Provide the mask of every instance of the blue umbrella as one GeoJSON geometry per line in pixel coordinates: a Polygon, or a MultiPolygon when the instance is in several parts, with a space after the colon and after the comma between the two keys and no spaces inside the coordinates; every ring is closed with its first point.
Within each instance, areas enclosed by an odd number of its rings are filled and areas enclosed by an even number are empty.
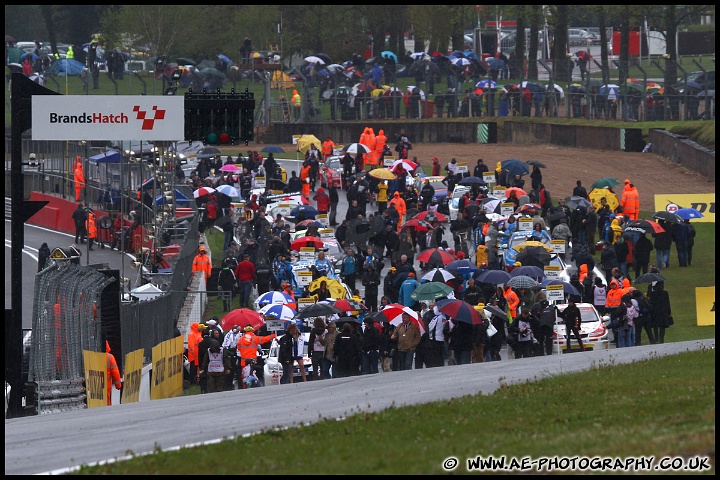
{"type": "Polygon", "coordinates": [[[521,275],[525,275],[534,278],[540,278],[544,277],[544,270],[536,266],[530,265],[525,265],[518,267],[514,268],[510,274],[511,277],[513,277],[521,275]]]}
{"type": "Polygon", "coordinates": [[[398,58],[396,54],[394,52],[390,51],[385,51],[381,52],[381,58],[391,59],[395,61],[395,63],[398,63],[398,58]]]}
{"type": "Polygon", "coordinates": [[[486,62],[491,70],[503,70],[505,66],[505,62],[502,60],[498,58],[494,57],[487,57],[486,62]]]}
{"type": "Polygon", "coordinates": [[[32,53],[25,52],[27,53],[23,53],[20,57],[20,61],[23,62],[24,62],[27,57],[29,56],[31,61],[33,61],[37,60],[38,56],[34,53],[30,52],[32,53]]]}
{"type": "Polygon", "coordinates": [[[460,274],[469,273],[473,273],[481,271],[479,268],[467,260],[464,259],[451,262],[443,267],[447,270],[455,271],[460,274]]]}
{"type": "Polygon", "coordinates": [[[518,159],[512,158],[504,160],[501,164],[503,170],[508,170],[512,176],[518,175],[518,174],[522,176],[530,173],[529,166],[524,162],[518,159]]]}
{"type": "Polygon", "coordinates": [[[543,286],[554,285],[563,285],[563,290],[565,294],[574,295],[580,296],[581,295],[577,288],[571,284],[557,279],[548,281],[546,279],[542,282],[543,286]]]}
{"type": "Polygon", "coordinates": [[[477,281],[482,283],[501,284],[507,283],[511,278],[509,273],[503,270],[488,270],[479,274],[474,277],[477,281]]]}
{"type": "Polygon", "coordinates": [[[233,63],[231,59],[227,56],[223,54],[218,54],[217,57],[219,59],[226,63],[229,66],[233,65],[233,63]]]}
{"type": "Polygon", "coordinates": [[[299,205],[293,209],[290,213],[291,216],[295,217],[299,216],[300,212],[302,212],[306,218],[315,218],[315,216],[319,214],[319,211],[315,208],[309,205],[299,205]]]}
{"type": "Polygon", "coordinates": [[[484,89],[489,88],[497,88],[497,82],[492,80],[487,79],[483,79],[478,82],[475,86],[476,88],[480,88],[484,89]]]}
{"type": "Polygon", "coordinates": [[[275,145],[266,145],[261,151],[261,152],[270,153],[285,153],[284,149],[282,147],[275,145]]]}
{"type": "Polygon", "coordinates": [[[701,212],[694,208],[683,208],[673,212],[684,220],[688,220],[696,218],[702,218],[705,216],[701,212]]]}
{"type": "Polygon", "coordinates": [[[460,180],[459,185],[469,186],[474,185],[486,185],[486,184],[482,178],[474,176],[470,176],[468,177],[464,177],[464,178],[460,180]]]}

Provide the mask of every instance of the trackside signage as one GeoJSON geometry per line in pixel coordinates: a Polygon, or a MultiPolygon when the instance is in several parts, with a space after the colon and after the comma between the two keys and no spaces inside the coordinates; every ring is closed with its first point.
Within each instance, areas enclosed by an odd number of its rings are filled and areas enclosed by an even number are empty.
{"type": "Polygon", "coordinates": [[[43,96],[33,95],[32,100],[32,140],[100,140],[129,139],[143,141],[175,141],[184,137],[184,96],[153,96],[73,95],[43,96]]]}

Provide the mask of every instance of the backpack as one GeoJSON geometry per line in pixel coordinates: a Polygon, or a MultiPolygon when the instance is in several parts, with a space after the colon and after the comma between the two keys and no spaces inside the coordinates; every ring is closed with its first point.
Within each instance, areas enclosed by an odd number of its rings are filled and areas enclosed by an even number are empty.
{"type": "Polygon", "coordinates": [[[643,296],[643,297],[639,298],[638,300],[639,314],[644,317],[649,316],[652,312],[652,308],[648,299],[643,296]]]}

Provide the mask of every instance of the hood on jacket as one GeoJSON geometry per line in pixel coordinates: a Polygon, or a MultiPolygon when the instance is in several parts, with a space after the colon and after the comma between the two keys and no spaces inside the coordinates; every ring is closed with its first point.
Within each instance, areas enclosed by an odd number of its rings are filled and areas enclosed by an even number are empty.
{"type": "Polygon", "coordinates": [[[297,90],[293,90],[293,95],[297,95],[298,93],[298,91],[297,90]]]}
{"type": "Polygon", "coordinates": [[[110,353],[111,351],[111,349],[108,341],[106,339],[106,353],[110,353]]]}
{"type": "Polygon", "coordinates": [[[325,191],[323,187],[319,187],[316,191],[316,194],[324,194],[325,192],[325,191]]]}
{"type": "Polygon", "coordinates": [[[199,332],[199,323],[197,322],[193,322],[190,327],[191,332],[195,333],[199,332]]]}
{"type": "Polygon", "coordinates": [[[394,192],[394,197],[397,198],[400,196],[400,193],[397,191],[394,192]]]}
{"type": "Polygon", "coordinates": [[[618,283],[617,279],[613,278],[614,279],[611,279],[609,283],[609,287],[612,287],[613,285],[617,288],[621,287],[620,286],[619,281],[618,283]]]}

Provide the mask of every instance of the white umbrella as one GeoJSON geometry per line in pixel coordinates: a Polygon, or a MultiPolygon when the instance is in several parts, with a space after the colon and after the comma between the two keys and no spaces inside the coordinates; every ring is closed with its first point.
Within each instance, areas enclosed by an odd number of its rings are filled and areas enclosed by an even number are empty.
{"type": "Polygon", "coordinates": [[[415,60],[417,60],[423,58],[431,58],[429,57],[431,56],[424,52],[414,52],[409,56],[415,60]]]}
{"type": "Polygon", "coordinates": [[[457,58],[452,60],[452,64],[456,66],[465,66],[470,65],[473,63],[471,61],[466,58],[457,58]]]}
{"type": "Polygon", "coordinates": [[[366,145],[359,143],[352,143],[347,148],[346,146],[345,151],[352,154],[357,154],[359,150],[363,153],[369,153],[370,151],[370,147],[369,149],[366,145]]]}
{"type": "Polygon", "coordinates": [[[346,68],[339,64],[331,64],[326,66],[326,69],[332,73],[336,73],[343,72],[346,68]]]}
{"type": "Polygon", "coordinates": [[[220,193],[221,193],[230,197],[239,197],[240,195],[239,191],[234,187],[230,185],[226,184],[224,184],[219,186],[215,189],[220,193]]]}
{"type": "Polygon", "coordinates": [[[316,56],[308,56],[303,59],[309,63],[318,63],[321,65],[325,65],[326,63],[324,60],[316,56]]]}
{"type": "MultiPolygon", "coordinates": [[[[555,90],[560,94],[560,98],[564,98],[565,94],[564,93],[564,89],[557,84],[553,84],[555,90]]],[[[548,86],[550,85],[546,86],[546,89],[550,87],[548,86]]]]}
{"type": "Polygon", "coordinates": [[[423,280],[427,280],[429,282],[441,282],[443,283],[455,279],[455,275],[451,272],[447,270],[440,268],[434,268],[420,278],[423,280]]]}
{"type": "Polygon", "coordinates": [[[414,86],[415,85],[411,85],[407,87],[407,90],[412,93],[413,89],[414,89],[418,88],[421,99],[421,100],[425,100],[426,99],[424,91],[418,87],[414,86]]]}
{"type": "Polygon", "coordinates": [[[193,197],[196,198],[207,195],[216,191],[214,188],[210,187],[201,187],[193,191],[193,197]]]}

